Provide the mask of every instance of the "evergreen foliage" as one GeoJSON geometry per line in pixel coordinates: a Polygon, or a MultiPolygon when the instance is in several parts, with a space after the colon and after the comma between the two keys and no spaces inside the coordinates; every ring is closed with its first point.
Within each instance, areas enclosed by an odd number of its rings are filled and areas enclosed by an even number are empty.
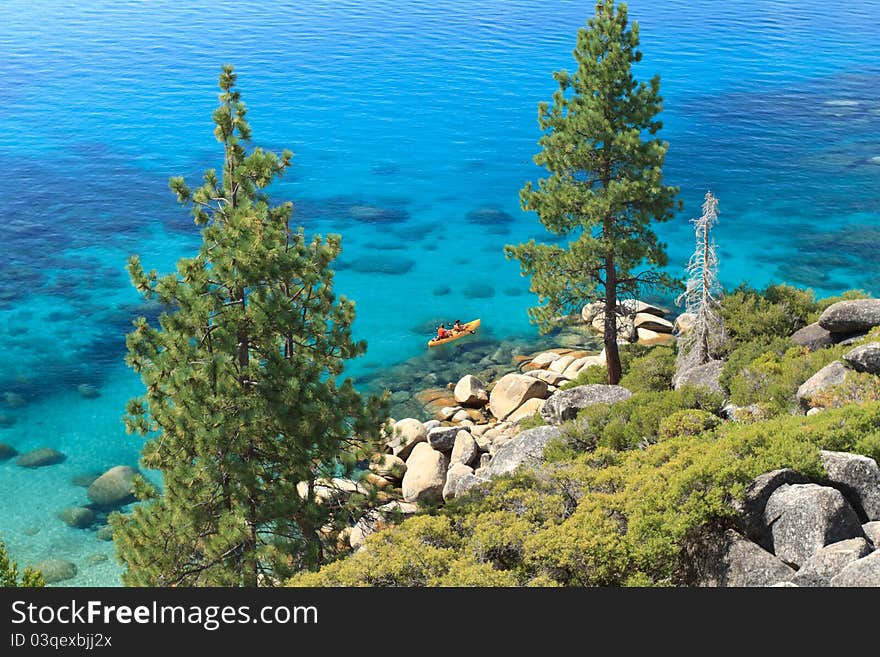
{"type": "Polygon", "coordinates": [[[29,567],[25,568],[20,577],[17,563],[11,560],[6,550],[4,542],[0,538],[0,587],[5,588],[13,588],[17,587],[32,588],[36,588],[46,586],[43,578],[39,571],[35,571],[29,567]]]}
{"type": "Polygon", "coordinates": [[[667,265],[665,248],[650,227],[652,221],[663,222],[671,219],[678,189],[664,185],[661,171],[668,145],[655,136],[663,125],[657,118],[662,108],[658,76],[646,83],[635,81],[631,66],[640,60],[638,23],[628,27],[627,7],[609,0],[598,2],[587,27],[579,31],[574,56],[578,69],[571,74],[563,70],[553,74],[559,85],[551,103],[539,105],[539,124],[544,133],[534,162],[548,170],[549,176],[523,188],[520,195],[523,210],[535,212],[547,231],[569,239],[568,246],[531,242],[505,246],[506,257],[519,259],[523,275],[531,276],[531,287],[540,305],[529,310],[530,318],[545,331],[553,327],[558,317],[579,311],[585,302],[600,296],[606,304],[604,335],[608,383],[616,384],[622,375],[617,342],[619,315],[624,312],[618,301],[625,296],[636,297],[644,286],[669,287],[673,282],[656,268],[667,265]]]}
{"type": "Polygon", "coordinates": [[[137,255],[127,266],[134,285],[145,297],[168,306],[155,328],[141,317],[127,338],[127,363],[141,376],[147,391],[127,404],[126,429],[150,437],[143,449],[143,465],[161,471],[163,487],[158,492],[141,479],[137,493],[144,501],[129,515],[115,515],[111,520],[120,560],[128,567],[122,579],[128,585],[177,586],[272,586],[296,571],[316,568],[334,556],[335,533],[359,515],[373,493],[365,484],[363,494],[319,498],[316,493],[323,480],[352,475],[358,459],[366,458],[385,415],[385,400],[372,398],[364,402],[349,380],[337,381],[346,360],[364,353],[366,345],[351,338],[354,302],[334,294],[331,264],[342,248],[339,236],[307,238],[302,229],[291,229],[292,203],[271,204],[265,189],[290,166],[292,152],[276,154],[247,146],[252,134],[231,66],[224,66],[220,78],[220,104],[213,115],[216,138],[223,148],[223,171],[206,170],[203,185],[193,191],[179,177],[169,183],[180,202],[191,207],[196,224],[202,227],[202,243],[197,256],[179,260],[176,273],[159,276],[155,271],[145,272],[137,255]]]}
{"type": "Polygon", "coordinates": [[[736,502],[756,475],[788,466],[810,477],[822,477],[819,449],[856,452],[880,459],[880,402],[828,410],[814,417],[786,416],[755,424],[724,423],[707,433],[671,437],[643,449],[620,451],[604,448],[585,453],[566,448],[547,449],[556,458],[537,472],[521,472],[494,480],[447,504],[433,516],[418,516],[368,537],[364,550],[312,573],[295,576],[289,583],[296,586],[384,585],[388,586],[475,585],[634,586],[687,584],[688,546],[708,528],[735,526],[736,502]]]}

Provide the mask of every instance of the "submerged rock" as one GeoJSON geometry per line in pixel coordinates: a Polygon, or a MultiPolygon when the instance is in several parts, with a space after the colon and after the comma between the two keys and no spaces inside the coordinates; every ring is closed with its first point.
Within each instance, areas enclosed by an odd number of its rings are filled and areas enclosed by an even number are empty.
{"type": "Polygon", "coordinates": [[[27,467],[32,468],[49,466],[63,462],[66,457],[63,453],[51,448],[39,448],[19,455],[16,460],[16,464],[22,467],[27,467]]]}
{"type": "Polygon", "coordinates": [[[80,396],[86,399],[93,399],[97,398],[101,396],[100,390],[96,387],[90,384],[81,384],[77,386],[77,390],[80,396]]]}
{"type": "Polygon", "coordinates": [[[58,513],[57,517],[63,521],[67,525],[74,528],[85,529],[92,526],[97,518],[92,510],[85,507],[70,507],[58,513]]]}
{"type": "Polygon", "coordinates": [[[0,443],[0,461],[8,460],[18,454],[17,450],[12,446],[5,443],[0,443]]]}
{"type": "Polygon", "coordinates": [[[47,584],[51,584],[71,579],[77,575],[77,567],[71,562],[59,559],[48,559],[39,562],[31,566],[34,570],[38,570],[42,575],[44,580],[47,584]]]}
{"type": "Polygon", "coordinates": [[[139,474],[137,470],[128,466],[120,465],[112,468],[99,477],[88,487],[87,496],[96,506],[111,507],[121,506],[134,501],[134,496],[132,492],[135,477],[139,474]]]}

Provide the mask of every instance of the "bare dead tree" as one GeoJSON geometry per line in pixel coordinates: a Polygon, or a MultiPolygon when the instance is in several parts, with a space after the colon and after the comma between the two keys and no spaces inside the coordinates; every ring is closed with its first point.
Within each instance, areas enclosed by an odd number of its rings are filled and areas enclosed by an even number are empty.
{"type": "Polygon", "coordinates": [[[684,304],[686,312],[693,315],[693,327],[682,337],[679,353],[679,363],[685,363],[689,366],[702,365],[717,356],[717,348],[724,340],[724,327],[720,312],[720,298],[722,290],[717,277],[718,259],[714,241],[710,237],[711,228],[718,222],[718,200],[711,192],[707,192],[702,207],[702,216],[691,221],[695,226],[696,248],[688,263],[686,290],[675,300],[678,305],[684,304]]]}

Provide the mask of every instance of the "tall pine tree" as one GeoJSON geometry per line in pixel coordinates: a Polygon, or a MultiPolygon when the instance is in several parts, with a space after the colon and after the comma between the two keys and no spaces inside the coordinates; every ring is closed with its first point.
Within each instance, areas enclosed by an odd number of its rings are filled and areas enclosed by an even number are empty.
{"type": "Polygon", "coordinates": [[[610,384],[619,382],[621,370],[617,341],[619,315],[624,312],[619,300],[625,296],[637,297],[643,286],[665,287],[673,282],[656,268],[667,265],[665,247],[650,228],[651,221],[663,222],[672,218],[678,188],[663,185],[662,167],[668,145],[655,137],[663,124],[656,118],[662,108],[659,77],[640,83],[633,78],[632,65],[641,60],[637,22],[628,28],[627,7],[609,0],[596,3],[595,16],[579,31],[574,56],[578,68],[573,74],[564,71],[553,73],[559,85],[551,104],[539,104],[539,125],[544,132],[535,162],[549,171],[549,176],[538,181],[537,189],[529,182],[520,193],[523,210],[534,211],[547,230],[570,241],[564,246],[531,242],[505,248],[506,256],[520,260],[523,275],[531,276],[531,287],[541,305],[529,310],[531,320],[547,331],[559,315],[579,311],[582,304],[598,296],[606,300],[604,339],[610,384]],[[643,272],[634,272],[641,265],[647,266],[643,272]]]}
{"type": "Polygon", "coordinates": [[[319,496],[321,481],[350,474],[375,443],[387,406],[383,399],[362,400],[349,379],[337,383],[344,361],[364,353],[366,344],[352,340],[353,302],[334,295],[331,263],[341,250],[339,236],[307,239],[302,229],[291,229],[292,203],[271,205],[264,189],[288,168],[292,155],[245,148],[252,135],[231,65],[222,67],[220,104],[212,116],[224,157],[221,175],[208,169],[202,186],[193,191],[178,177],[169,182],[180,203],[191,206],[196,224],[204,227],[198,255],[178,261],[176,274],[146,273],[135,255],[127,266],[134,285],[146,296],[170,307],[153,328],[142,317],[127,338],[127,363],[140,374],[147,392],[127,404],[127,430],[150,436],[143,449],[143,464],[162,473],[161,493],[141,481],[137,493],[145,500],[129,515],[115,515],[112,521],[119,557],[128,568],[122,578],[127,585],[180,586],[249,586],[278,584],[294,571],[319,567],[335,544],[334,531],[349,523],[371,496],[369,488],[347,498],[319,496]]]}

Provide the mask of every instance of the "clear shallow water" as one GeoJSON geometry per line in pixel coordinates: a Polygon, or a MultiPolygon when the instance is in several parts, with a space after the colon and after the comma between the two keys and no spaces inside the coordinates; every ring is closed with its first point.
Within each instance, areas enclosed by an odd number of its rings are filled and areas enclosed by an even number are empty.
{"type": "MultiPolygon", "coordinates": [[[[140,442],[124,434],[120,420],[125,400],[139,391],[139,380],[122,365],[125,333],[133,316],[145,312],[122,270],[128,253],[139,252],[146,265],[165,272],[198,244],[194,227],[167,190],[168,176],[184,175],[191,181],[220,160],[210,121],[220,63],[235,63],[257,144],[296,151],[294,171],[272,191],[297,203],[297,219],[311,232],[341,232],[344,250],[336,288],[358,302],[357,332],[369,340],[369,352],[351,372],[362,377],[424,351],[426,321],[478,317],[496,336],[532,336],[524,311],[532,300],[515,264],[504,261],[500,246],[541,234],[537,220],[518,211],[518,189],[535,176],[536,106],[555,91],[551,71],[572,66],[571,49],[591,3],[565,0],[447,1],[155,2],[6,0],[0,7],[0,163],[6,183],[0,189],[4,218],[0,240],[0,392],[17,395],[0,402],[0,439],[21,451],[49,445],[69,455],[63,464],[31,471],[0,462],[0,531],[19,562],[61,556],[77,563],[81,574],[67,584],[117,584],[112,544],[97,541],[93,532],[66,528],[54,513],[88,499],[70,477],[137,460],[140,442]],[[96,386],[102,396],[87,400],[76,392],[81,383],[96,386]],[[491,224],[479,221],[487,208],[494,214],[491,224]],[[90,567],[94,553],[111,558],[90,567]]],[[[662,75],[668,182],[681,186],[685,209],[678,221],[661,228],[673,268],[683,266],[692,245],[689,225],[707,188],[722,200],[718,233],[724,283],[786,281],[830,293],[857,286],[880,293],[876,254],[880,238],[880,0],[868,0],[844,7],[817,1],[632,0],[629,15],[640,22],[644,55],[640,76],[662,75]]]]}

